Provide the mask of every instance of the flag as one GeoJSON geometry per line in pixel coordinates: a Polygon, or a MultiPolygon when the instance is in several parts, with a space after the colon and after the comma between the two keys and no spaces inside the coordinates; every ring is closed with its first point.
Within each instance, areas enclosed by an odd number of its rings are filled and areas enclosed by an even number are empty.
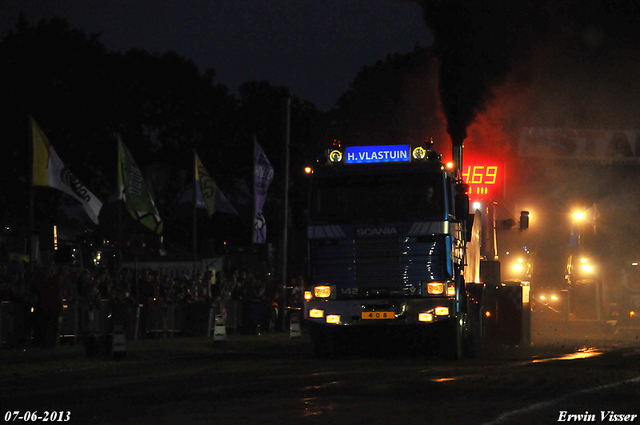
{"type": "Polygon", "coordinates": [[[266,239],[266,223],[263,214],[263,206],[266,199],[268,188],[273,178],[274,172],[272,167],[266,155],[258,143],[254,139],[254,179],[255,209],[254,234],[253,243],[264,243],[266,239]]]}
{"type": "Polygon", "coordinates": [[[226,198],[222,192],[213,181],[196,153],[194,151],[195,161],[195,175],[197,192],[196,197],[196,207],[206,208],[210,218],[214,212],[221,212],[239,215],[239,214],[226,198]]]}
{"type": "Polygon", "coordinates": [[[103,203],[96,197],[67,169],[57,154],[44,133],[32,117],[31,119],[33,146],[33,185],[38,186],[47,186],[55,188],[64,192],[70,195],[81,203],[85,211],[94,223],[98,225],[98,217],[103,203]]]}
{"type": "Polygon", "coordinates": [[[127,208],[134,219],[144,225],[158,234],[161,234],[163,230],[163,224],[153,200],[140,170],[119,136],[117,136],[118,142],[118,177],[119,199],[123,199],[127,208]]]}

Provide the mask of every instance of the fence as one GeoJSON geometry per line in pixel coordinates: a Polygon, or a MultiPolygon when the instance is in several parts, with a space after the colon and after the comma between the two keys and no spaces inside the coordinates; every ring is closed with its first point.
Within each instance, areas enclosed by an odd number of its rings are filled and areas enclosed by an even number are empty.
{"type": "MultiPolygon", "coordinates": [[[[91,305],[63,300],[58,321],[59,339],[76,341],[87,335],[104,335],[112,333],[114,324],[119,322],[123,327],[127,340],[135,340],[139,338],[183,336],[212,336],[215,316],[222,313],[225,318],[225,325],[228,330],[234,332],[240,330],[244,324],[254,319],[243,319],[243,312],[250,310],[240,302],[233,300],[226,300],[222,307],[217,303],[202,302],[182,303],[169,303],[159,300],[154,301],[150,306],[104,300],[91,305]]],[[[0,306],[0,346],[12,346],[28,339],[31,331],[30,321],[34,312],[27,305],[3,300],[0,306]]]]}

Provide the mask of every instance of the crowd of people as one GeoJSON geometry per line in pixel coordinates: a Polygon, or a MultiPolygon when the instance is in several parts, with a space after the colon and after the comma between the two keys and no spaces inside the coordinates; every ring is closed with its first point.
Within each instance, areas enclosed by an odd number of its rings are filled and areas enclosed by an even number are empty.
{"type": "MultiPolygon", "coordinates": [[[[242,308],[241,331],[251,333],[272,330],[279,322],[282,293],[281,286],[269,274],[256,274],[247,270],[231,269],[226,273],[209,271],[191,276],[172,277],[149,269],[135,270],[124,268],[117,272],[100,267],[84,268],[71,268],[65,265],[51,265],[37,264],[32,267],[27,263],[15,261],[0,264],[0,301],[9,301],[2,306],[11,304],[12,312],[3,311],[3,315],[12,314],[12,338],[24,338],[32,333],[34,342],[43,345],[53,345],[59,334],[58,321],[64,305],[78,304],[82,314],[92,316],[93,310],[107,303],[113,311],[114,321],[119,319],[118,312],[134,309],[140,305],[141,313],[142,334],[144,338],[145,315],[153,306],[162,305],[203,303],[215,306],[223,314],[230,299],[242,308]]],[[[305,280],[300,277],[292,280],[285,305],[296,307],[301,306],[301,296],[305,280]]]]}

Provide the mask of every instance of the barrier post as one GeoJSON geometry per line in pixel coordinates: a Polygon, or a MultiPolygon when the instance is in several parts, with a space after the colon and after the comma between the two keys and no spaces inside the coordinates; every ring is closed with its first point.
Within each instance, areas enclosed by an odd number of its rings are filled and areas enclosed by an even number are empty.
{"type": "Polygon", "coordinates": [[[3,312],[5,303],[9,304],[7,303],[9,302],[1,301],[0,304],[0,346],[2,346],[3,342],[3,312]]]}
{"type": "Polygon", "coordinates": [[[290,338],[294,338],[301,337],[301,332],[299,320],[298,313],[291,313],[290,316],[290,338]]]}
{"type": "Polygon", "coordinates": [[[60,345],[61,337],[62,337],[61,333],[63,329],[62,325],[63,323],[63,313],[64,309],[62,307],[59,312],[58,319],[57,329],[56,331],[55,346],[59,346],[60,345]]]}
{"type": "Polygon", "coordinates": [[[74,312],[73,316],[74,318],[74,324],[73,322],[74,327],[74,331],[73,342],[76,343],[78,338],[79,330],[79,317],[78,302],[74,300],[74,308],[73,306],[74,312]]]}
{"type": "Polygon", "coordinates": [[[135,324],[134,341],[137,341],[138,339],[139,328],[140,320],[140,304],[138,303],[136,311],[136,320],[135,324]]]}
{"type": "Polygon", "coordinates": [[[223,314],[219,314],[215,316],[214,337],[214,342],[222,342],[226,341],[226,327],[223,314]]]}
{"type": "Polygon", "coordinates": [[[113,328],[112,346],[111,349],[113,357],[126,357],[127,353],[126,344],[126,340],[124,330],[124,326],[122,322],[115,322],[113,328]]]}
{"type": "MultiPolygon", "coordinates": [[[[211,336],[212,326],[212,322],[214,317],[213,314],[213,308],[210,308],[209,310],[209,314],[207,332],[207,336],[211,336]]],[[[217,315],[216,318],[217,320],[217,315]]],[[[215,330],[215,325],[214,328],[215,330]]]]}

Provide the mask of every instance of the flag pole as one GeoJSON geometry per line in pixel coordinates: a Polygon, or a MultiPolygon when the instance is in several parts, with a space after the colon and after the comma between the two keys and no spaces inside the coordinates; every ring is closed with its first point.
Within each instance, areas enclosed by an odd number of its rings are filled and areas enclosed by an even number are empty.
{"type": "Polygon", "coordinates": [[[284,181],[284,205],[281,255],[282,285],[282,296],[280,309],[282,317],[282,329],[285,330],[286,324],[286,316],[285,312],[286,302],[286,291],[287,285],[288,251],[287,247],[288,243],[288,200],[289,178],[289,160],[290,152],[289,148],[290,142],[290,108],[291,98],[286,98],[284,102],[284,135],[283,139],[285,152],[284,181]]]}
{"type": "Polygon", "coordinates": [[[193,269],[192,278],[195,279],[196,270],[197,252],[197,188],[198,183],[197,178],[197,172],[195,156],[196,158],[196,152],[193,148],[193,162],[194,176],[193,183],[194,181],[193,194],[193,269]]]}
{"type": "MultiPolygon", "coordinates": [[[[122,250],[123,243],[122,220],[122,210],[124,199],[122,196],[123,187],[117,187],[118,197],[118,237],[118,269],[121,274],[122,272],[122,261],[123,257],[122,250]]],[[[120,168],[120,159],[119,146],[116,146],[117,154],[117,175],[118,177],[121,171],[120,168]]],[[[116,135],[116,145],[118,145],[118,138],[116,135]]],[[[116,180],[118,186],[119,179],[117,177],[116,180]]]]}
{"type": "Polygon", "coordinates": [[[34,196],[34,159],[32,115],[29,112],[28,117],[28,156],[29,166],[28,164],[29,175],[28,179],[29,185],[29,237],[27,245],[31,270],[33,266],[33,241],[35,225],[34,196]]]}
{"type": "Polygon", "coordinates": [[[33,244],[35,229],[35,217],[34,194],[34,157],[33,134],[33,119],[30,112],[28,115],[28,153],[28,159],[29,163],[28,168],[30,174],[27,180],[29,183],[29,231],[27,247],[29,256],[28,276],[29,276],[25,283],[28,287],[24,289],[30,300],[33,291],[34,283],[34,248],[33,244]]]}
{"type": "Polygon", "coordinates": [[[251,246],[253,249],[255,240],[256,210],[256,158],[257,140],[255,133],[253,136],[253,142],[252,165],[252,189],[253,211],[253,215],[251,223],[251,227],[252,231],[250,232],[251,236],[251,246]]]}

